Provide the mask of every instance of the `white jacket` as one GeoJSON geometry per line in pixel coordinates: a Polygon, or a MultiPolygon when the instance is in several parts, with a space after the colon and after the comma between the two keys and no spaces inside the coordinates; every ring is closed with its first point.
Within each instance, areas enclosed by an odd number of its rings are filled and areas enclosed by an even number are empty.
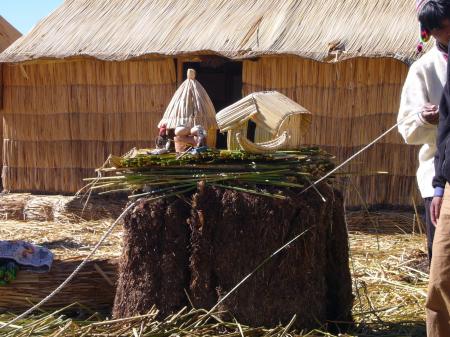
{"type": "MultiPolygon", "coordinates": [[[[428,123],[422,119],[420,113],[424,104],[429,103],[438,106],[440,102],[446,80],[447,61],[435,45],[432,49],[411,65],[405,82],[403,87],[399,112],[397,120],[399,122],[409,115],[416,114],[412,117],[399,124],[398,129],[407,144],[422,145],[419,154],[419,166],[417,172],[417,179],[420,191],[423,198],[432,197],[434,193],[432,185],[432,180],[434,176],[434,157],[436,149],[436,144],[437,126],[428,123]]],[[[403,163],[408,166],[411,163],[403,163]]]]}

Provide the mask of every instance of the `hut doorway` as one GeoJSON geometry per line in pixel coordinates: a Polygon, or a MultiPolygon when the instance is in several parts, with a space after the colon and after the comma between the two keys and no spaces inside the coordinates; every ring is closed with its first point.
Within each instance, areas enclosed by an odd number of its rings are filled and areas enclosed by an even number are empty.
{"type": "MultiPolygon", "coordinates": [[[[207,92],[211,99],[217,112],[242,98],[242,62],[231,61],[227,59],[215,56],[202,56],[199,61],[182,62],[182,71],[181,73],[183,77],[179,79],[180,82],[186,79],[186,73],[189,68],[196,70],[196,79],[200,82],[207,92]]],[[[227,143],[226,134],[222,134],[218,130],[216,148],[227,148],[227,143]]]]}

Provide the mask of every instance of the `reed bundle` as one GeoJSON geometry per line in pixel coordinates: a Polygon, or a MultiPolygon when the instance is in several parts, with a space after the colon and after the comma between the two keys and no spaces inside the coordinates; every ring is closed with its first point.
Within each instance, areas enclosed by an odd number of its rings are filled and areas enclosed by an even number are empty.
{"type": "Polygon", "coordinates": [[[126,203],[126,198],[119,197],[111,198],[106,197],[92,196],[87,200],[72,196],[52,195],[38,195],[13,193],[15,194],[5,194],[0,197],[0,219],[5,220],[40,221],[54,221],[60,223],[79,223],[80,221],[118,218],[117,217],[126,203]]]}
{"type": "MultiPolygon", "coordinates": [[[[68,305],[75,301],[92,310],[99,311],[108,312],[113,304],[117,274],[117,260],[97,260],[89,262],[80,274],[58,295],[45,304],[43,308],[46,310],[55,310],[68,305]]],[[[17,278],[9,284],[4,286],[0,286],[0,308],[5,309],[11,312],[21,312],[43,299],[68,277],[80,263],[82,259],[78,257],[67,259],[58,259],[54,260],[51,270],[47,273],[43,274],[35,274],[28,272],[19,270],[17,274],[17,278]]]]}
{"type": "Polygon", "coordinates": [[[24,220],[24,216],[23,213],[25,205],[29,197],[29,194],[16,194],[12,195],[8,194],[0,195],[0,219],[5,220],[24,220]]]}
{"type": "Polygon", "coordinates": [[[311,147],[287,152],[280,151],[272,154],[253,154],[241,151],[225,151],[209,150],[198,153],[186,153],[180,157],[175,154],[149,155],[143,149],[134,156],[110,157],[109,163],[110,167],[99,169],[100,172],[109,173],[109,176],[84,179],[90,183],[85,187],[92,191],[102,191],[108,193],[119,191],[136,192],[132,197],[144,196],[155,199],[183,193],[196,189],[199,183],[284,199],[283,195],[280,191],[272,190],[278,188],[293,188],[300,189],[310,184],[332,168],[331,155],[315,147],[311,147]]]}
{"type": "MultiPolygon", "coordinates": [[[[4,240],[23,240],[46,247],[54,253],[55,257],[51,270],[47,273],[39,274],[19,270],[17,279],[5,286],[0,286],[0,308],[13,312],[23,311],[49,294],[76,268],[83,258],[89,253],[108,225],[106,221],[86,222],[80,219],[69,226],[59,222],[25,221],[3,221],[0,227],[0,237],[4,240]]],[[[100,248],[95,257],[60,294],[47,303],[44,308],[53,310],[70,304],[76,301],[92,310],[108,312],[111,308],[114,300],[115,284],[117,277],[117,259],[120,254],[121,230],[116,230],[108,239],[105,245],[100,248]]]]}

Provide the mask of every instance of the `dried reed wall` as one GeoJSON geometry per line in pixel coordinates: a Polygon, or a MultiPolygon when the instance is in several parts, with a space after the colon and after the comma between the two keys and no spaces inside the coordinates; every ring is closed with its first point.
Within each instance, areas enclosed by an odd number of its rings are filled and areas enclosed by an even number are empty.
{"type": "MultiPolygon", "coordinates": [[[[4,65],[0,64],[0,161],[1,159],[0,166],[1,166],[3,162],[3,145],[2,147],[3,139],[3,89],[3,71],[4,65]]],[[[3,184],[1,178],[0,181],[0,192],[3,188],[3,184]]]]}
{"type": "Polygon", "coordinates": [[[176,88],[176,74],[174,62],[170,59],[129,61],[125,62],[110,62],[87,59],[55,62],[42,62],[17,66],[8,64],[3,66],[3,166],[3,185],[5,189],[13,191],[43,192],[50,193],[73,193],[83,186],[82,178],[94,175],[94,169],[100,166],[111,153],[118,155],[123,154],[133,147],[148,147],[153,145],[157,132],[157,125],[176,88]]]}
{"type": "MultiPolygon", "coordinates": [[[[243,94],[264,90],[277,90],[291,98],[312,112],[313,116],[311,129],[307,135],[302,136],[297,133],[298,127],[294,117],[286,122],[281,129],[289,129],[291,136],[289,147],[294,148],[300,144],[318,144],[337,156],[337,163],[340,163],[396,123],[402,85],[407,75],[408,67],[399,61],[388,58],[358,58],[336,63],[324,63],[296,57],[266,57],[255,61],[243,61],[243,94]]],[[[344,186],[347,190],[347,206],[357,206],[362,204],[358,191],[369,204],[412,205],[412,198],[419,199],[415,176],[418,162],[418,147],[405,144],[398,132],[395,130],[341,171],[358,173],[345,181],[344,186]],[[376,175],[374,171],[388,171],[387,175],[376,175]]],[[[255,137],[256,142],[267,140],[271,136],[257,127],[255,137]]]]}

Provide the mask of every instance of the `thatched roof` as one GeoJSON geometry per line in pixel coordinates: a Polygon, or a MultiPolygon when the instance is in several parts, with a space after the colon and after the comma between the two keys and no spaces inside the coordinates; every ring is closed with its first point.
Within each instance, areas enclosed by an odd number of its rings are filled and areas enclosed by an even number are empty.
{"type": "Polygon", "coordinates": [[[273,135],[277,135],[284,120],[293,115],[297,115],[301,116],[299,128],[298,132],[303,133],[307,131],[311,122],[311,113],[306,109],[286,96],[276,91],[265,91],[250,94],[217,113],[216,118],[220,131],[224,132],[233,129],[238,129],[242,124],[251,119],[259,126],[273,135]]]}
{"type": "Polygon", "coordinates": [[[200,83],[195,79],[196,75],[195,70],[189,69],[187,72],[187,79],[182,83],[174,94],[165,112],[161,121],[159,122],[158,127],[164,125],[169,129],[173,129],[179,126],[183,126],[191,128],[195,125],[200,125],[207,129],[218,129],[216,118],[216,112],[213,104],[206,91],[200,83]]]}
{"type": "Polygon", "coordinates": [[[21,36],[21,33],[16,29],[7,21],[1,16],[0,17],[0,52],[4,50],[8,47],[16,40],[21,36]]]}
{"type": "Polygon", "coordinates": [[[123,60],[150,55],[174,55],[198,53],[216,54],[235,59],[253,57],[262,55],[291,54],[318,60],[331,60],[336,52],[340,59],[362,56],[369,57],[393,57],[403,60],[414,58],[418,37],[418,26],[413,0],[241,0],[237,1],[219,0],[66,0],[62,5],[40,23],[28,34],[19,40],[0,56],[0,62],[15,62],[43,58],[59,58],[87,56],[108,60],[123,60]]]}

